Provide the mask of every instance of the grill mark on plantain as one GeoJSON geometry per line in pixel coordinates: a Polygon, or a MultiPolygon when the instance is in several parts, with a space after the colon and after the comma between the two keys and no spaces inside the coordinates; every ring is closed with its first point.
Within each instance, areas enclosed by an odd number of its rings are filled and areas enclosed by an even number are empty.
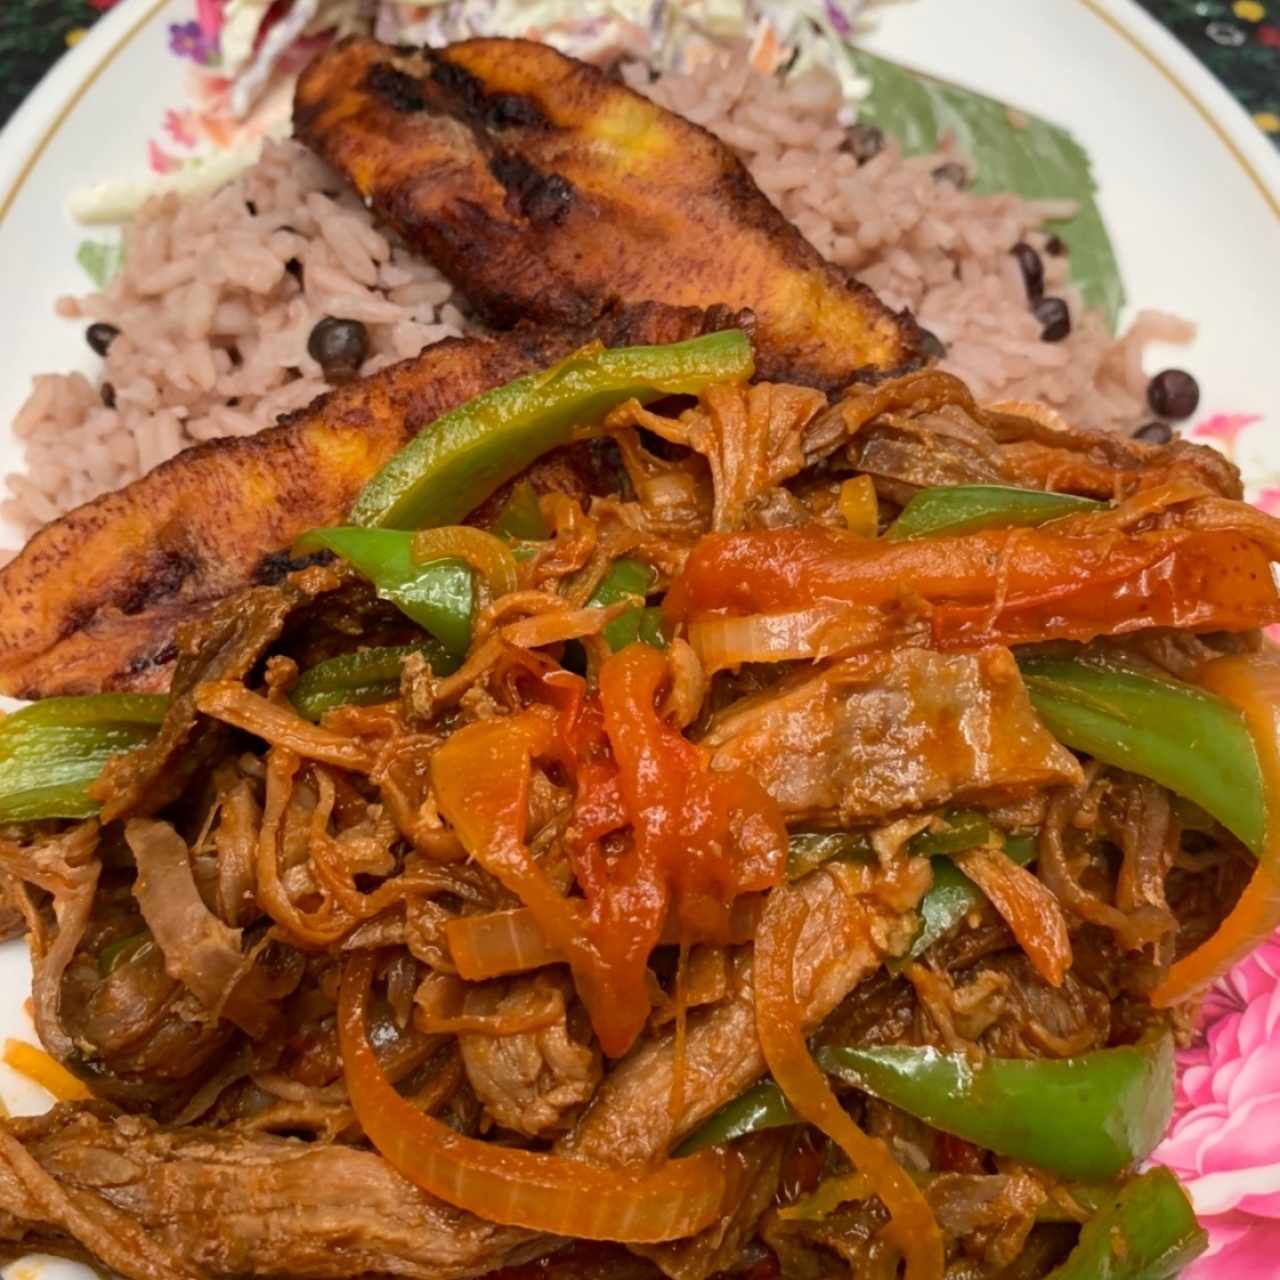
{"type": "Polygon", "coordinates": [[[316,564],[322,564],[332,562],[336,557],[330,551],[321,551],[294,558],[285,550],[264,555],[251,572],[250,579],[253,585],[276,586],[292,573],[316,564]]]}
{"type": "Polygon", "coordinates": [[[69,607],[57,636],[58,641],[64,640],[87,627],[93,620],[97,611],[97,607],[93,605],[77,604],[69,607]]]}
{"type": "Polygon", "coordinates": [[[552,128],[551,124],[538,105],[528,96],[512,93],[499,93],[490,96],[485,115],[489,129],[501,129],[513,127],[536,128],[552,128]]]}
{"type": "Polygon", "coordinates": [[[132,616],[176,593],[187,579],[198,572],[199,563],[190,556],[175,551],[160,551],[154,556],[138,580],[127,584],[114,603],[125,616],[132,616]]]}
{"type": "Polygon", "coordinates": [[[489,171],[507,191],[505,206],[509,214],[523,217],[535,224],[550,223],[559,226],[576,199],[576,193],[571,183],[559,174],[543,172],[515,153],[498,150],[489,159],[489,171]]]}
{"type": "Polygon", "coordinates": [[[536,102],[529,96],[506,92],[491,92],[482,80],[464,68],[429,50],[423,50],[430,63],[430,79],[451,99],[450,106],[454,115],[467,124],[486,130],[499,130],[514,127],[548,129],[554,127],[536,102]]]}
{"type": "Polygon", "coordinates": [[[129,661],[124,672],[128,676],[135,676],[159,666],[167,665],[175,660],[178,655],[177,644],[170,640],[153,652],[135,655],[129,661]]]}
{"type": "Polygon", "coordinates": [[[398,112],[407,113],[425,110],[426,103],[422,88],[416,79],[388,62],[376,62],[367,69],[362,87],[398,112]]]}

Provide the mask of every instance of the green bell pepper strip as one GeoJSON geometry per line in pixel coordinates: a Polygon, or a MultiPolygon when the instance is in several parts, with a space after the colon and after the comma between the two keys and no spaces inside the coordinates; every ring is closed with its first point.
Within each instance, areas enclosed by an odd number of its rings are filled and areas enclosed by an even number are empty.
{"type": "MultiPolygon", "coordinates": [[[[910,840],[907,847],[912,854],[937,859],[933,867],[933,884],[920,903],[921,928],[907,956],[887,960],[886,965],[896,972],[925,951],[985,900],[985,894],[946,857],[1002,839],[1006,855],[1019,866],[1026,866],[1036,858],[1036,839],[1032,836],[1003,836],[992,828],[986,817],[978,811],[962,810],[949,813],[910,840]]],[[[830,860],[865,861],[875,856],[868,837],[862,832],[797,832],[790,835],[787,874],[789,880],[796,880],[830,860]]]]}
{"type": "Polygon", "coordinates": [[[644,643],[659,649],[667,649],[669,642],[663,627],[664,618],[661,609],[654,607],[645,607],[627,611],[605,627],[603,633],[611,650],[616,651],[636,642],[644,643]]]}
{"type": "Polygon", "coordinates": [[[396,605],[404,614],[437,639],[452,656],[462,658],[469,647],[474,596],[472,569],[455,558],[420,564],[413,559],[411,533],[385,529],[372,529],[347,526],[312,530],[296,540],[295,551],[330,550],[346,560],[372,584],[380,597],[396,605]]]}
{"type": "MultiPolygon", "coordinates": [[[[895,1106],[942,1131],[1069,1178],[1092,1182],[1112,1180],[1146,1157],[1162,1138],[1172,1111],[1174,1058],[1171,1036],[1159,1035],[1134,1045],[1059,1060],[985,1059],[976,1066],[963,1055],[947,1055],[925,1046],[821,1047],[814,1056],[824,1071],[895,1106]]],[[[755,1131],[798,1122],[784,1096],[770,1079],[716,1111],[676,1152],[681,1156],[755,1131]]]]}
{"type": "Polygon", "coordinates": [[[689,1156],[708,1147],[722,1144],[746,1135],[770,1129],[790,1127],[800,1123],[800,1118],[772,1079],[766,1079],[720,1108],[678,1146],[672,1154],[677,1157],[689,1156]]]}
{"type": "Polygon", "coordinates": [[[597,423],[611,410],[634,397],[644,403],[669,394],[696,394],[716,382],[746,380],[755,370],[750,341],[742,330],[729,330],[673,344],[610,349],[586,347],[550,368],[487,391],[436,419],[384,465],[356,499],[351,519],[360,525],[407,529],[456,523],[545,452],[571,442],[582,428],[597,423]]]}
{"type": "Polygon", "coordinates": [[[1185,1191],[1168,1168],[1156,1167],[1126,1182],[1082,1229],[1076,1246],[1066,1260],[1049,1274],[1046,1280],[1170,1280],[1207,1248],[1208,1236],[1199,1225],[1185,1191]]]}
{"type": "Polygon", "coordinates": [[[957,810],[946,812],[909,840],[908,849],[912,854],[932,857],[956,853],[989,844],[1000,838],[1000,834],[994,830],[985,814],[975,810],[957,810]]]}
{"type": "Polygon", "coordinates": [[[929,536],[962,534],[992,528],[1037,526],[1065,516],[1103,508],[1105,504],[1078,496],[1014,487],[990,485],[965,485],[928,488],[914,495],[884,535],[890,541],[929,536]]]}
{"type": "MultiPolygon", "coordinates": [[[[921,927],[905,960],[889,963],[890,968],[899,969],[911,960],[917,958],[986,900],[985,894],[957,867],[943,856],[933,863],[933,883],[920,904],[921,927]]],[[[1037,843],[1035,836],[1006,836],[1003,840],[1003,851],[1008,858],[1019,866],[1027,866],[1036,859],[1037,843]]],[[[946,833],[939,837],[948,843],[947,853],[961,852],[987,844],[994,838],[992,829],[983,818],[981,833],[973,827],[966,828],[969,838],[962,843],[958,843],[958,834],[946,833]]]]}
{"type": "Polygon", "coordinates": [[[830,860],[865,862],[875,856],[868,837],[860,832],[798,832],[790,834],[787,868],[788,880],[798,879],[830,860]]]}
{"type": "MultiPolygon", "coordinates": [[[[655,577],[652,567],[639,560],[623,558],[614,562],[588,601],[590,607],[608,606],[631,597],[645,598],[652,587],[655,577]]],[[[603,635],[614,652],[638,640],[663,650],[669,642],[663,630],[662,611],[658,608],[637,606],[616,618],[604,628],[603,635]]]]}
{"type": "MultiPolygon", "coordinates": [[[[907,848],[915,856],[938,857],[988,844],[998,837],[984,815],[978,811],[961,810],[948,813],[910,839],[907,848]]],[[[864,861],[874,856],[874,850],[865,832],[836,832],[794,832],[789,840],[788,879],[797,879],[829,860],[864,861]]]]}
{"type": "Polygon", "coordinates": [[[1109,764],[1148,778],[1198,805],[1257,854],[1263,847],[1266,825],[1266,802],[1256,748],[1240,712],[1218,696],[1166,676],[1147,673],[1107,658],[1032,656],[1018,662],[1033,705],[1049,729],[1064,744],[1109,764]]]}
{"type": "Polygon", "coordinates": [[[303,672],[291,693],[291,701],[300,714],[317,722],[325,712],[340,706],[354,705],[365,706],[390,701],[398,696],[403,660],[411,654],[421,653],[436,674],[445,674],[457,668],[458,660],[436,641],[409,645],[373,648],[339,656],[320,662],[303,672]]]}
{"type": "Polygon", "coordinates": [[[828,1073],[906,1111],[931,1126],[980,1146],[1074,1179],[1094,1182],[1116,1177],[1146,1157],[1162,1138],[1172,1112],[1174,1064],[1172,1038],[1163,1034],[1132,1046],[1101,1050],[1074,1058],[1049,1060],[987,1058],[975,1065],[964,1055],[906,1046],[829,1047],[818,1050],[817,1061],[828,1073]]]}
{"type": "Polygon", "coordinates": [[[550,537],[550,531],[542,515],[537,495],[529,481],[525,480],[516,484],[494,523],[494,532],[515,541],[540,541],[550,537]]]}
{"type": "Polygon", "coordinates": [[[0,822],[17,822],[56,818],[86,818],[98,812],[100,805],[85,792],[110,757],[133,750],[151,740],[164,718],[169,703],[166,695],[112,693],[78,697],[54,697],[32,704],[0,720],[0,822]]]}

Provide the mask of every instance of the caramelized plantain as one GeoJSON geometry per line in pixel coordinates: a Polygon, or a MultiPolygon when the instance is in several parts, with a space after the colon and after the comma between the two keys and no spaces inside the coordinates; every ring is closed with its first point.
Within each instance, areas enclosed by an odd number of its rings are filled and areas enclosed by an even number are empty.
{"type": "Polygon", "coordinates": [[[907,312],[896,316],[868,289],[827,263],[768,201],[732,152],[709,132],[654,104],[593,67],[527,40],[478,39],[420,52],[393,49],[364,38],[340,42],[313,62],[298,82],[293,119],[297,136],[346,175],[379,215],[451,277],[487,321],[501,327],[523,319],[582,324],[611,300],[655,299],[676,305],[749,307],[756,314],[759,374],[835,390],[855,377],[902,370],[916,362],[919,330],[907,312]]]}
{"type": "MultiPolygon", "coordinates": [[[[166,689],[170,677],[177,626],[209,611],[219,600],[250,584],[277,581],[290,570],[289,549],[299,534],[312,527],[340,523],[362,487],[390,456],[439,415],[476,394],[551,363],[595,337],[611,347],[673,341],[741,323],[749,316],[641,304],[610,312],[589,328],[519,329],[504,335],[446,340],[397,365],[337,389],[255,437],[224,439],[189,449],[118,492],[101,496],[40,530],[0,573],[0,692],[26,698],[117,689],[166,689]]],[[[566,487],[565,466],[552,459],[547,463],[549,484],[566,487]]]]}

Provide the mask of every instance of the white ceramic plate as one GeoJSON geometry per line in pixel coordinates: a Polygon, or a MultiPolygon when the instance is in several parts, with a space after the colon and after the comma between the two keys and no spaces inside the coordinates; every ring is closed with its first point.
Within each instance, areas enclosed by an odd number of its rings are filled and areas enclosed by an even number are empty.
{"type": "MultiPolygon", "coordinates": [[[[1158,25],[1127,0],[916,0],[886,8],[867,46],[914,67],[981,90],[1070,127],[1090,152],[1101,187],[1101,205],[1118,251],[1131,304],[1178,312],[1200,322],[1200,334],[1190,351],[1167,352],[1198,375],[1204,395],[1194,432],[1236,453],[1255,499],[1280,505],[1280,398],[1276,338],[1280,325],[1280,159],[1228,93],[1158,25]]],[[[0,310],[0,424],[9,423],[37,371],[94,366],[79,325],[55,318],[51,300],[89,287],[74,253],[87,234],[65,211],[68,194],[93,181],[147,173],[149,144],[181,151],[165,132],[165,112],[188,101],[190,67],[169,51],[169,25],[191,20],[193,0],[125,0],[57,65],[0,136],[0,243],[5,305],[0,310]]],[[[25,950],[18,944],[0,949],[0,1037],[34,1035],[22,1007],[30,981],[25,950]]],[[[17,1113],[43,1109],[48,1100],[42,1092],[0,1066],[0,1098],[17,1113]]],[[[0,470],[12,470],[20,457],[6,425],[0,425],[0,470]]],[[[56,1263],[45,1274],[88,1276],[84,1269],[56,1263]]],[[[0,545],[15,543],[14,531],[0,528],[0,545]]],[[[1271,1166],[1280,1164],[1279,1131],[1271,1166]]]]}

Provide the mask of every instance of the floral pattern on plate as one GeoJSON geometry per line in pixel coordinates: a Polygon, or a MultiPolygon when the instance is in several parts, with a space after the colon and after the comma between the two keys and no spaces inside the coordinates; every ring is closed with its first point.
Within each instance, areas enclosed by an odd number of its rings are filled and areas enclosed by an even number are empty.
{"type": "Polygon", "coordinates": [[[1178,1086],[1173,1124],[1152,1158],[1169,1166],[1184,1182],[1210,1238],[1209,1250],[1183,1273],[1182,1280],[1275,1280],[1280,1249],[1280,1040],[1280,939],[1271,939],[1212,988],[1204,1004],[1200,1029],[1192,1046],[1179,1054],[1178,1086]]]}

